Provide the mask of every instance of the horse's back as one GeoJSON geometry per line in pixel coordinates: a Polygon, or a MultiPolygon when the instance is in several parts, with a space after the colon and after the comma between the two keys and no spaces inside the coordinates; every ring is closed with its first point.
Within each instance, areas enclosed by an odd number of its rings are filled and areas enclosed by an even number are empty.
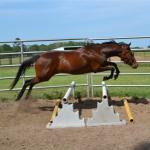
{"type": "Polygon", "coordinates": [[[83,59],[81,56],[81,52],[74,50],[72,51],[52,51],[41,54],[39,59],[37,60],[36,65],[35,63],[36,68],[41,68],[40,70],[44,69],[46,70],[50,69],[51,70],[55,70],[56,73],[68,73],[75,69],[73,68],[78,68],[79,65],[81,65],[82,67],[83,59]],[[53,69],[54,68],[56,69],[53,69]]]}
{"type": "Polygon", "coordinates": [[[100,66],[100,56],[93,51],[91,50],[87,50],[83,48],[79,48],[81,49],[70,51],[52,51],[42,54],[38,60],[36,64],[37,68],[39,67],[40,69],[39,74],[42,69],[45,73],[49,72],[51,74],[63,73],[76,74],[87,73],[93,71],[93,62],[94,64],[94,69],[96,63],[96,68],[100,66]]]}

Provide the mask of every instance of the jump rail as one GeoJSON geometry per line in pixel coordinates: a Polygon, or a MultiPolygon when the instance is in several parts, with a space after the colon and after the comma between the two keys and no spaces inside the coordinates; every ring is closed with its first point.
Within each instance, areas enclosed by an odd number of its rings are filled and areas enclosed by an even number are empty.
{"type": "Polygon", "coordinates": [[[123,100],[124,104],[124,105],[128,118],[129,121],[132,122],[134,121],[130,108],[128,104],[128,103],[127,99],[125,99],[123,100]]]}
{"type": "Polygon", "coordinates": [[[51,125],[49,124],[53,123],[54,118],[56,117],[59,111],[59,107],[61,103],[61,101],[59,100],[57,100],[56,104],[53,111],[52,115],[48,124],[51,125]]]}
{"type": "Polygon", "coordinates": [[[103,99],[108,99],[108,90],[104,81],[102,81],[102,95],[103,99]]]}
{"type": "Polygon", "coordinates": [[[72,91],[74,90],[75,86],[75,82],[73,80],[71,84],[70,85],[70,86],[67,91],[64,97],[63,98],[63,102],[66,103],[72,91]]]}

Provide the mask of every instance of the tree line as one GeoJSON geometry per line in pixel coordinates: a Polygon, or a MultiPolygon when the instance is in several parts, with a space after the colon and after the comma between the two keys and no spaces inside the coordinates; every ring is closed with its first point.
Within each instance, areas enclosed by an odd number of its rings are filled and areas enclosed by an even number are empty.
{"type": "MultiPolygon", "coordinates": [[[[82,46],[86,44],[85,42],[79,42],[70,41],[66,42],[59,42],[47,44],[39,44],[27,45],[23,44],[23,51],[49,51],[60,47],[71,46],[82,46]]],[[[19,44],[19,42],[17,42],[16,43],[9,45],[11,44],[6,44],[0,45],[0,53],[16,52],[20,52],[21,48],[19,44]]],[[[131,47],[134,48],[139,49],[143,47],[131,47]]],[[[19,41],[21,39],[17,38],[16,37],[16,41],[18,40],[19,41]]],[[[147,46],[147,48],[150,48],[150,46],[147,46]]]]}
{"type": "MultiPolygon", "coordinates": [[[[38,45],[40,44],[27,45],[23,44],[23,51],[47,51],[55,49],[60,47],[69,46],[81,46],[85,45],[85,42],[79,42],[70,41],[66,42],[58,42],[45,45],[47,44],[42,44],[38,45]]],[[[19,45],[20,44],[15,43],[11,45],[10,44],[6,44],[0,45],[0,53],[15,52],[20,52],[20,48],[21,49],[19,45]]]]}

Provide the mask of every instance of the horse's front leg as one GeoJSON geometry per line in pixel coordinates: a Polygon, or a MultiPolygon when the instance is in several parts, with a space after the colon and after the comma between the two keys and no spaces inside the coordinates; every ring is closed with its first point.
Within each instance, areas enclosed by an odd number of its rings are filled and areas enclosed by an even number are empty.
{"type": "Polygon", "coordinates": [[[96,63],[94,62],[90,65],[92,66],[91,70],[96,73],[97,72],[110,71],[111,71],[111,74],[108,76],[104,76],[103,80],[108,80],[113,78],[114,76],[115,69],[114,64],[113,66],[111,62],[105,62],[105,65],[101,66],[100,63],[96,63]]]}
{"type": "Polygon", "coordinates": [[[103,77],[103,81],[107,80],[112,79],[114,75],[115,69],[113,66],[108,66],[100,69],[102,70],[100,71],[106,71],[110,70],[111,72],[109,76],[105,76],[103,77]]]}
{"type": "Polygon", "coordinates": [[[107,65],[112,66],[115,68],[116,72],[116,73],[114,76],[115,81],[118,77],[120,72],[118,67],[116,63],[112,62],[107,62],[107,65]]]}
{"type": "Polygon", "coordinates": [[[113,78],[115,69],[113,66],[106,66],[108,67],[104,67],[103,70],[104,71],[110,70],[111,72],[112,73],[108,76],[104,76],[103,78],[103,81],[108,80],[113,78]]]}

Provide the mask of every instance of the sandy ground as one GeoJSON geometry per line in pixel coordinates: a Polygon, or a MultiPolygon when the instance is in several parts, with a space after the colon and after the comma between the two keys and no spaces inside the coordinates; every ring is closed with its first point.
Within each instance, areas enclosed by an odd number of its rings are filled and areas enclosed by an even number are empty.
{"type": "MultiPolygon", "coordinates": [[[[92,127],[76,128],[54,129],[46,129],[45,127],[49,119],[56,101],[31,100],[18,102],[1,102],[0,105],[0,150],[150,150],[150,102],[145,99],[139,99],[135,98],[129,100],[129,104],[133,114],[134,118],[134,123],[127,122],[127,125],[117,126],[104,126],[92,127]]],[[[91,115],[91,108],[96,107],[96,100],[86,100],[81,104],[76,104],[75,108],[83,108],[82,115],[86,117],[91,115]]],[[[120,113],[120,118],[128,121],[127,116],[121,101],[116,100],[120,98],[116,98],[112,100],[116,111],[120,113]]]]}

